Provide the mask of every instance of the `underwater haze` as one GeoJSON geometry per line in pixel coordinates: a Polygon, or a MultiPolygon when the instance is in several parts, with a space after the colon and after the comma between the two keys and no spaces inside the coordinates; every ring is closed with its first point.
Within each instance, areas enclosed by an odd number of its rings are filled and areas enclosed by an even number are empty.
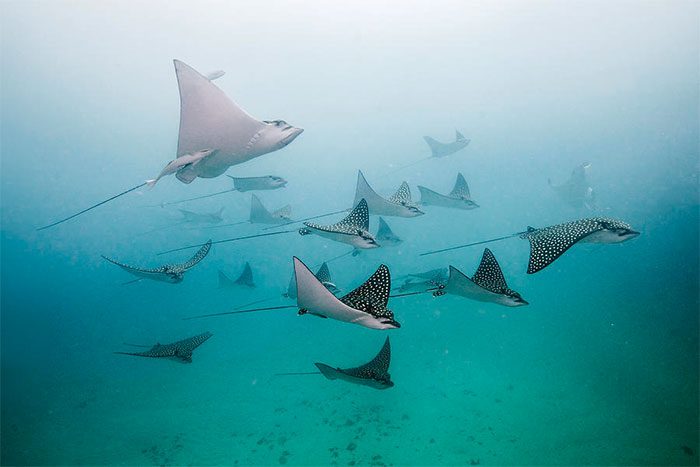
{"type": "MultiPolygon", "coordinates": [[[[700,5],[694,1],[267,1],[263,2],[5,1],[0,5],[1,215],[1,465],[699,465],[699,199],[700,5]],[[234,188],[229,177],[199,178],[187,185],[170,175],[52,228],[36,230],[154,177],[177,155],[181,103],[172,59],[180,60],[201,73],[226,71],[212,83],[255,118],[288,122],[305,131],[286,147],[227,169],[234,177],[280,176],[289,184],[277,190],[227,193],[177,204],[166,204],[234,188]],[[495,254],[508,286],[530,303],[516,308],[431,292],[388,299],[400,329],[378,330],[298,312],[286,297],[296,255],[314,271],[325,261],[342,296],[361,284],[384,263],[392,273],[392,294],[397,294],[405,275],[451,265],[472,277],[486,246],[495,254]],[[253,193],[271,211],[290,203],[294,220],[350,208],[359,170],[378,194],[388,198],[406,180],[417,203],[420,185],[447,195],[461,172],[478,207],[467,211],[419,204],[424,216],[384,218],[403,243],[350,254],[351,246],[314,235],[298,235],[299,223],[271,230],[247,222],[253,193]],[[529,241],[516,238],[424,256],[420,253],[597,216],[623,220],[641,235],[618,245],[578,243],[541,272],[528,275],[529,241]],[[363,365],[376,356],[388,335],[391,340],[391,387],[382,390],[320,375],[277,375],[317,372],[316,361],[344,369],[363,365]],[[291,232],[218,244],[177,283],[139,280],[103,257],[145,269],[187,261],[197,249],[158,253],[204,242],[287,230],[291,232]],[[207,332],[214,335],[193,352],[191,363],[113,353],[143,351],[157,343],[171,343],[207,332]],[[585,164],[586,203],[575,205],[556,189],[585,164]],[[433,157],[424,137],[453,142],[456,129],[471,141],[466,147],[446,157],[433,157]],[[234,281],[249,262],[255,286],[219,287],[219,270],[234,281]],[[223,210],[220,225],[185,220],[179,208],[205,215],[223,210]],[[289,308],[188,320],[190,316],[277,305],[289,308]]],[[[345,216],[338,213],[312,222],[331,225],[345,216]]],[[[370,232],[380,223],[370,210],[370,232]]]]}

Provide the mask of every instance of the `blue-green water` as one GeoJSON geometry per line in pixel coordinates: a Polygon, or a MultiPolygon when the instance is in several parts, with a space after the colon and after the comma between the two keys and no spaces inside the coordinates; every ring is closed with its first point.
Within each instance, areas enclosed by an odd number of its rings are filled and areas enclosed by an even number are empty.
{"type": "MultiPolygon", "coordinates": [[[[3,2],[2,7],[2,121],[1,464],[456,465],[481,464],[698,465],[699,156],[698,145],[698,5],[692,2],[654,3],[624,2],[374,3],[267,2],[259,4],[136,2],[3,2]],[[258,225],[213,229],[187,225],[160,228],[180,221],[177,209],[146,206],[231,188],[229,178],[200,179],[187,186],[170,177],[60,226],[39,233],[35,229],[156,175],[176,151],[179,103],[171,59],[179,58],[202,72],[223,69],[228,73],[215,83],[253,115],[266,119],[282,118],[306,131],[286,148],[228,170],[236,176],[279,175],[290,181],[285,189],[256,193],[270,209],[291,202],[295,218],[343,209],[352,202],[358,168],[379,193],[389,195],[405,179],[418,199],[417,184],[447,193],[460,170],[480,208],[466,212],[426,207],[424,217],[386,219],[404,244],[330,262],[334,282],[348,292],[385,262],[395,276],[452,264],[471,276],[483,252],[480,246],[421,258],[418,253],[593,215],[560,202],[546,181],[563,182],[574,167],[588,160],[600,214],[628,221],[642,235],[621,245],[577,245],[542,272],[527,276],[528,243],[518,238],[490,245],[511,287],[531,303],[528,307],[508,308],[452,296],[421,296],[390,299],[400,330],[379,331],[284,310],[189,321],[184,316],[224,311],[255,300],[278,297],[260,306],[283,304],[295,254],[311,266],[348,251],[348,247],[316,237],[290,234],[214,246],[209,256],[177,285],[149,281],[123,286],[132,276],[101,259],[100,254],[145,267],[188,258],[190,251],[157,257],[155,253],[183,245],[260,232],[258,225]],[[393,388],[382,391],[316,376],[280,377],[274,373],[315,371],[314,361],[349,368],[373,358],[387,334],[391,336],[393,388]],[[193,364],[115,355],[124,343],[170,342],[206,331],[215,335],[194,352],[193,364]],[[422,135],[448,141],[457,127],[472,141],[463,152],[392,172],[429,154],[422,135]],[[235,277],[249,261],[258,285],[256,289],[217,290],[217,269],[235,277]]],[[[231,193],[181,205],[199,213],[224,208],[225,222],[244,220],[248,216],[249,194],[231,193]]]]}

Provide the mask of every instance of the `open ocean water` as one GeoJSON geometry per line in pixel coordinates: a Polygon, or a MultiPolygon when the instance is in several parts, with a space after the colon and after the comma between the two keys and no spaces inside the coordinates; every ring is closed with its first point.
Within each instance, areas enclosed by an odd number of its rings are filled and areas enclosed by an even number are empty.
{"type": "MultiPolygon", "coordinates": [[[[699,4],[693,1],[487,2],[327,2],[1,1],[1,386],[0,463],[13,465],[698,465],[699,363],[699,4]],[[203,73],[221,69],[227,74],[213,82],[250,114],[265,120],[283,119],[305,131],[287,147],[228,169],[235,176],[278,175],[290,182],[284,189],[254,192],[269,209],[291,204],[293,219],[349,208],[359,169],[378,193],[388,197],[405,180],[418,201],[418,184],[446,194],[461,171],[479,208],[466,211],[427,206],[419,218],[385,218],[404,243],[330,261],[332,280],[345,294],[365,281],[383,262],[390,268],[396,292],[404,274],[453,265],[471,277],[480,262],[483,245],[422,257],[423,252],[593,216],[623,219],[642,235],[619,245],[577,244],[543,271],[528,276],[528,241],[516,238],[486,245],[495,253],[510,287],[520,292],[530,305],[512,308],[450,296],[417,295],[389,299],[400,329],[380,331],[284,309],[192,320],[182,317],[226,311],[261,299],[260,307],[295,304],[282,296],[292,275],[293,254],[313,268],[351,248],[313,235],[286,234],[219,244],[178,285],[146,280],[126,285],[134,277],[102,259],[101,255],[145,268],[187,260],[195,250],[156,254],[180,246],[260,233],[263,226],[246,224],[219,228],[182,222],[178,207],[204,214],[223,210],[224,223],[247,220],[251,193],[234,192],[162,208],[158,204],[230,189],[230,178],[199,179],[186,186],[170,176],[51,229],[35,230],[155,176],[176,154],[180,103],[172,60],[179,59],[203,73]],[[347,369],[372,360],[388,334],[392,340],[391,389],[381,390],[315,375],[274,376],[278,373],[315,371],[314,361],[347,369]],[[214,336],[194,351],[192,364],[114,354],[142,350],[122,345],[168,343],[208,331],[214,336]],[[567,205],[547,183],[562,184],[585,161],[595,197],[595,210],[567,205]],[[472,141],[461,152],[398,169],[431,155],[422,135],[451,142],[456,128],[472,141]],[[218,289],[218,270],[235,279],[249,261],[256,288],[218,289]]],[[[329,224],[344,217],[338,214],[315,222],[329,224]]]]}

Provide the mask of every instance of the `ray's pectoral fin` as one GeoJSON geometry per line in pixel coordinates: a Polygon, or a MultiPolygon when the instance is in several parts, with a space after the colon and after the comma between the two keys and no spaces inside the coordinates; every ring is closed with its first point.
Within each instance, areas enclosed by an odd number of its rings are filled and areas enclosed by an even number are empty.
{"type": "Polygon", "coordinates": [[[183,167],[176,172],[176,178],[185,184],[189,184],[197,178],[197,174],[192,164],[188,164],[183,167]]]}
{"type": "Polygon", "coordinates": [[[330,380],[334,380],[338,379],[339,370],[328,365],[321,363],[316,362],[315,365],[326,378],[330,380]]]}

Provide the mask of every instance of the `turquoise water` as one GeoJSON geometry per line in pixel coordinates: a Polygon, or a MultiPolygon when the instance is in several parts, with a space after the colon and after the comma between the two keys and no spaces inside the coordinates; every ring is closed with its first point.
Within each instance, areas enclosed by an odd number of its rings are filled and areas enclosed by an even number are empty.
{"type": "MultiPolygon", "coordinates": [[[[698,465],[699,399],[698,33],[698,4],[607,3],[356,3],[344,5],[290,2],[243,4],[4,2],[2,10],[2,125],[1,464],[198,465],[698,465]],[[346,292],[359,285],[384,262],[395,276],[452,264],[471,276],[484,250],[480,246],[419,258],[418,253],[594,215],[560,202],[546,181],[563,182],[574,167],[588,160],[600,214],[627,221],[642,235],[621,245],[577,245],[542,272],[527,276],[528,244],[517,238],[490,245],[510,286],[531,303],[528,307],[508,308],[452,296],[392,298],[389,304],[402,328],[384,332],[283,310],[187,321],[182,317],[225,311],[256,300],[271,299],[259,306],[293,304],[282,298],[291,276],[293,254],[312,266],[349,251],[346,245],[294,233],[219,245],[177,285],[148,281],[122,286],[133,277],[101,259],[100,254],[143,267],[188,259],[191,250],[157,257],[161,251],[203,241],[259,233],[259,225],[215,229],[182,224],[176,207],[146,207],[231,188],[229,178],[201,179],[187,186],[170,177],[50,230],[34,230],[157,174],[176,151],[179,103],[171,59],[179,58],[200,71],[226,70],[215,84],[253,115],[267,120],[282,118],[306,131],[286,148],[228,170],[235,176],[280,175],[290,182],[285,189],[256,193],[270,209],[291,203],[295,218],[344,209],[352,202],[358,168],[378,192],[388,196],[406,179],[418,200],[418,184],[446,193],[462,171],[480,208],[464,212],[426,206],[424,217],[386,219],[404,244],[330,262],[334,282],[346,292]],[[282,377],[275,373],[315,371],[314,361],[347,368],[370,361],[388,334],[391,338],[393,388],[381,391],[315,375],[282,377]],[[149,344],[171,342],[207,331],[215,335],[194,352],[192,364],[116,355],[126,343],[149,344]],[[428,156],[423,134],[448,142],[457,128],[472,140],[468,148],[445,159],[424,161],[397,173],[395,168],[428,156]],[[217,270],[235,278],[248,260],[258,287],[254,289],[217,289],[217,270]]],[[[181,205],[195,212],[215,212],[223,206],[225,222],[246,220],[251,196],[234,192],[181,205]]]]}

